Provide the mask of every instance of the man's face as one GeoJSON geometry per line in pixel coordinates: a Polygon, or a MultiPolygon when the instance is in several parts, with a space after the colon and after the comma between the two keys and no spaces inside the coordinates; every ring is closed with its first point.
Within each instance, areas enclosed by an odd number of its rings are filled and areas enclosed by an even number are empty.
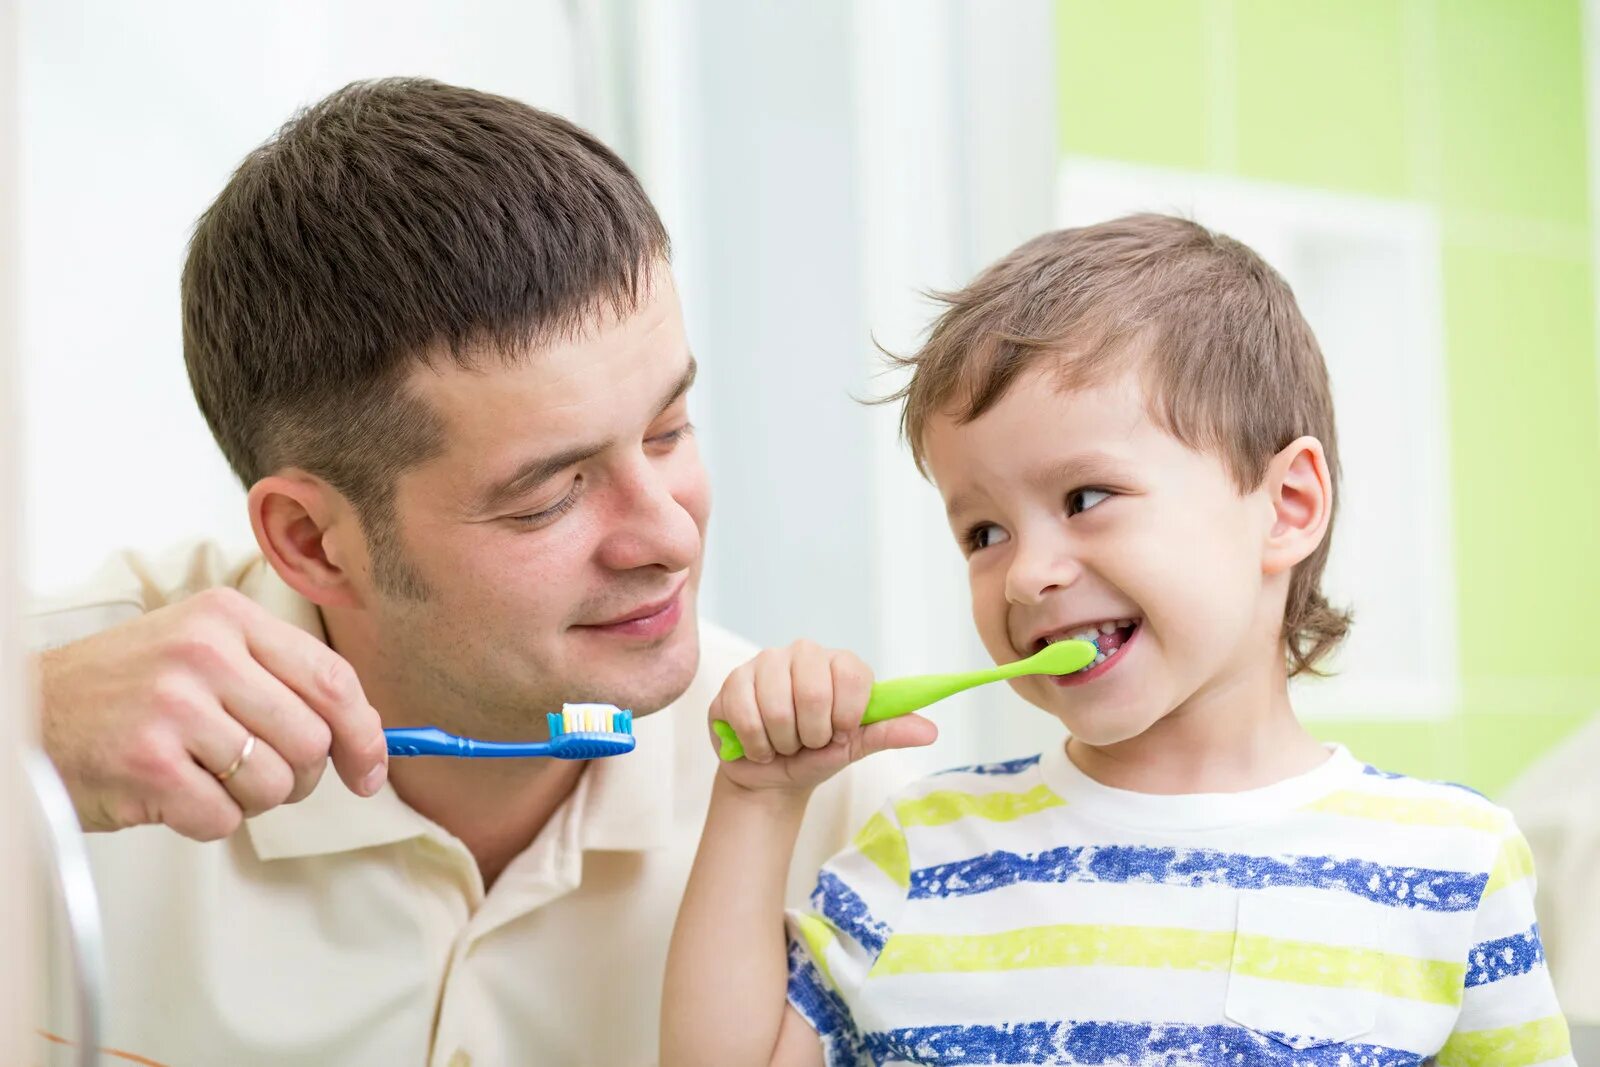
{"type": "Polygon", "coordinates": [[[647,300],[627,319],[596,324],[579,339],[557,341],[508,366],[489,359],[481,369],[465,370],[449,362],[417,369],[409,385],[444,425],[445,451],[400,477],[395,499],[398,550],[428,593],[422,600],[372,592],[369,600],[386,670],[420,703],[437,702],[432,721],[521,737],[564,701],[601,701],[648,713],[680,696],[696,672],[698,653],[695,604],[710,499],[708,484],[689,421],[687,393],[695,372],[669,272],[659,269],[647,300]]]}
{"type": "Polygon", "coordinates": [[[998,663],[1037,653],[1050,640],[1101,630],[1103,646],[1125,642],[1103,665],[1064,679],[1029,677],[1011,683],[1026,699],[1062,719],[1074,736],[1093,746],[1111,745],[1138,736],[1169,714],[1205,702],[1256,699],[1265,675],[1282,670],[1279,639],[1285,585],[1263,577],[1262,553],[1273,510],[1263,492],[1241,494],[1218,459],[1192,450],[1150,421],[1137,373],[1128,372],[1102,386],[1064,391],[1042,369],[1021,377],[996,406],[966,426],[944,416],[931,421],[923,437],[929,469],[949,508],[952,529],[967,555],[975,621],[984,645],[998,663]]]}

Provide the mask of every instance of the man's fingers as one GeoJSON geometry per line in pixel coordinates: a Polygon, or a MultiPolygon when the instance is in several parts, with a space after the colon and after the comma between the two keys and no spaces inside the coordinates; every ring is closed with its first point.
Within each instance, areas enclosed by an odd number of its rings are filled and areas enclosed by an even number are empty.
{"type": "Polygon", "coordinates": [[[192,759],[187,761],[167,790],[156,801],[158,820],[182,835],[201,841],[219,840],[233,833],[243,821],[243,813],[238,804],[211,772],[192,759]]]}
{"type": "Polygon", "coordinates": [[[219,706],[214,712],[189,726],[184,739],[193,760],[214,777],[227,773],[227,778],[217,780],[248,817],[286,803],[295,787],[295,773],[268,740],[219,706]]]}
{"type": "Polygon", "coordinates": [[[351,790],[365,796],[376,792],[386,776],[387,748],[380,717],[367,701],[352,666],[313,636],[273,619],[270,624],[248,627],[245,641],[252,655],[264,668],[278,678],[326,723],[331,733],[330,756],[340,776],[351,790]]]}
{"type": "MultiPolygon", "coordinates": [[[[330,755],[332,732],[330,725],[284,683],[252,659],[220,694],[224,710],[246,730],[256,735],[282,759],[290,774],[289,801],[298,801],[309,795],[319,781],[330,755]]],[[[202,760],[208,767],[213,765],[209,760],[202,760]]]]}

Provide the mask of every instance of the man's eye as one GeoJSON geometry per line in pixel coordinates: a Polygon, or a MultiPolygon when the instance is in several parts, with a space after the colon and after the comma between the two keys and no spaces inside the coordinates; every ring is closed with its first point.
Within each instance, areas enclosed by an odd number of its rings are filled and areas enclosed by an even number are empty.
{"type": "Polygon", "coordinates": [[[664,434],[657,435],[649,439],[651,443],[666,446],[671,446],[692,435],[695,428],[691,422],[686,422],[677,428],[664,434]]]}
{"type": "Polygon", "coordinates": [[[983,523],[973,526],[964,537],[964,544],[969,553],[993,546],[1003,542],[1007,536],[1004,530],[991,523],[983,523]]]}
{"type": "Polygon", "coordinates": [[[575,478],[572,487],[563,499],[554,505],[536,512],[511,516],[514,522],[527,526],[541,526],[553,521],[571,510],[576,504],[581,494],[582,477],[575,478]]]}
{"type": "Polygon", "coordinates": [[[1106,491],[1098,489],[1081,489],[1068,494],[1067,505],[1069,515],[1074,515],[1088,510],[1109,498],[1112,494],[1106,491]]]}

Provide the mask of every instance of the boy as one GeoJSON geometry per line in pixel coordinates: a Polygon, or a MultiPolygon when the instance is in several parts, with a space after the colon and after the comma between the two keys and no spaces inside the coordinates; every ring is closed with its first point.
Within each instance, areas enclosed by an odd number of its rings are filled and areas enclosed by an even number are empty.
{"type": "Polygon", "coordinates": [[[995,661],[1017,660],[1060,638],[1093,638],[1102,655],[1079,675],[1013,681],[1024,698],[1061,720],[1070,738],[1040,756],[933,776],[903,791],[820,873],[811,911],[780,925],[783,875],[810,788],[868,751],[931,742],[933,725],[914,716],[859,729],[871,675],[856,658],[804,644],[765,653],[730,676],[710,712],[733,725],[751,758],[722,766],[668,961],[663,1062],[684,1065],[918,1063],[1481,1065],[1572,1064],[1538,939],[1527,847],[1506,812],[1467,790],[1380,773],[1306,733],[1289,706],[1288,678],[1314,670],[1350,624],[1320,593],[1338,469],[1331,397],[1322,356],[1285,283],[1249,249],[1185,220],[1146,214],[1029,241],[954,295],[911,366],[902,425],[919,465],[939,489],[968,564],[975,624],[995,661]]]}

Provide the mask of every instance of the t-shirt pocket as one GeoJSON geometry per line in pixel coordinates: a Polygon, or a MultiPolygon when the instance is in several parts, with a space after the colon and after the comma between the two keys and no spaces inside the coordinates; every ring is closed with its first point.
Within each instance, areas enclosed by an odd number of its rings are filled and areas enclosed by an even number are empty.
{"type": "Polygon", "coordinates": [[[1370,909],[1351,902],[1322,899],[1291,891],[1241,894],[1224,1011],[1227,1019],[1294,1050],[1350,1042],[1370,1033],[1375,1026],[1382,971],[1380,951],[1386,925],[1370,909]]]}

